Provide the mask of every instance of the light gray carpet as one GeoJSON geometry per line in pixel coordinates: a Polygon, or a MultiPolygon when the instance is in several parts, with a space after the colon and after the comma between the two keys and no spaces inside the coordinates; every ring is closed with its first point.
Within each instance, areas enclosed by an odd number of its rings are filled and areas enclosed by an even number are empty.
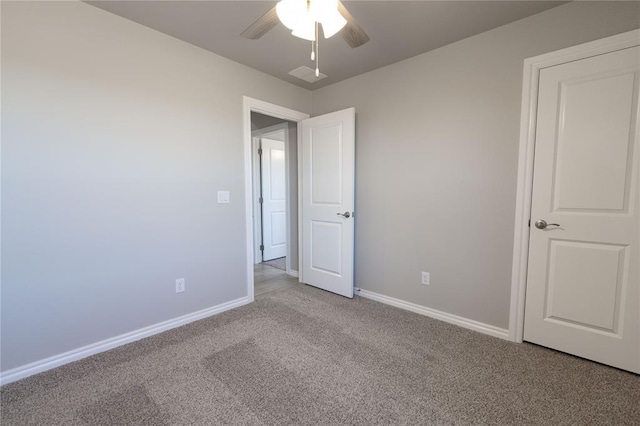
{"type": "Polygon", "coordinates": [[[278,258],[263,262],[262,263],[269,266],[282,270],[286,270],[286,257],[280,257],[282,258],[278,258]]]}
{"type": "Polygon", "coordinates": [[[638,376],[532,345],[510,343],[361,298],[350,300],[299,284],[292,284],[284,290],[265,293],[256,303],[158,335],[3,387],[1,391],[1,425],[208,425],[231,424],[256,425],[439,425],[448,424],[543,425],[640,425],[640,380],[638,376]]]}

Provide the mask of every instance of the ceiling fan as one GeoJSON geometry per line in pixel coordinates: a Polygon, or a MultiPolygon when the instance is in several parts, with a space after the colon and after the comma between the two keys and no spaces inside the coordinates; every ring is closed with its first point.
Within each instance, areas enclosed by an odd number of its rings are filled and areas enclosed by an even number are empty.
{"type": "Polygon", "coordinates": [[[254,22],[240,34],[243,38],[258,40],[280,22],[292,31],[292,35],[312,42],[311,60],[316,62],[316,77],[319,77],[318,56],[319,28],[321,24],[324,37],[328,38],[339,32],[343,38],[352,49],[369,42],[369,37],[352,16],[340,0],[280,0],[277,4],[254,22]]]}

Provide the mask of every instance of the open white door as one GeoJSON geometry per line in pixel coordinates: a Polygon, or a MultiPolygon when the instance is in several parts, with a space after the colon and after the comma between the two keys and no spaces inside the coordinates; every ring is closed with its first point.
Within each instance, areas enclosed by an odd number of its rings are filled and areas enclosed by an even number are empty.
{"type": "Polygon", "coordinates": [[[285,142],[263,138],[261,138],[261,153],[262,207],[262,215],[263,221],[262,226],[263,240],[263,261],[266,261],[286,256],[286,250],[287,246],[286,235],[287,220],[286,215],[286,194],[285,171],[285,142]]]}
{"type": "Polygon", "coordinates": [[[640,79],[640,47],[634,47],[542,69],[540,73],[539,85],[531,223],[524,334],[526,340],[640,374],[640,215],[639,168],[638,86],[640,79]]]}
{"type": "Polygon", "coordinates": [[[351,298],[353,297],[354,245],[354,217],[355,127],[355,110],[352,108],[308,119],[301,121],[302,193],[302,279],[304,283],[351,298]]]}

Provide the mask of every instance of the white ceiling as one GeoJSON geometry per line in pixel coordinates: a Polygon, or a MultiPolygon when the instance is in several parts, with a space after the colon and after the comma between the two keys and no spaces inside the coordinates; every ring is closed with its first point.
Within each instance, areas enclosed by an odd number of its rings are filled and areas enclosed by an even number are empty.
{"type": "Polygon", "coordinates": [[[567,2],[558,1],[344,1],[345,6],[370,37],[371,41],[353,50],[337,35],[328,40],[320,39],[320,70],[329,77],[312,84],[288,75],[288,72],[303,65],[314,67],[310,60],[311,43],[292,36],[286,28],[279,24],[259,40],[244,39],[238,34],[274,5],[276,1],[223,1],[110,0],[106,1],[88,1],[90,4],[210,51],[307,89],[313,90],[431,50],[549,9],[567,2]]]}

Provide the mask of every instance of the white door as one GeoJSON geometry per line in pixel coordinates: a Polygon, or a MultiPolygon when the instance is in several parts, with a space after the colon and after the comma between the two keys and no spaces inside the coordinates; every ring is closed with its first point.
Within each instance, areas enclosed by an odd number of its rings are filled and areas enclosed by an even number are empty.
{"type": "Polygon", "coordinates": [[[353,294],[354,232],[354,204],[355,110],[352,108],[301,121],[302,192],[302,282],[351,298],[353,294]]]}
{"type": "Polygon", "coordinates": [[[266,261],[286,256],[286,229],[287,225],[286,210],[285,158],[284,142],[270,139],[262,138],[261,143],[262,154],[261,159],[262,199],[262,215],[263,221],[262,225],[263,241],[263,261],[266,261]]]}
{"type": "Polygon", "coordinates": [[[639,190],[638,104],[640,48],[635,47],[543,69],[540,73],[531,220],[529,262],[526,297],[524,339],[542,345],[633,372],[640,373],[640,355],[639,190]]]}

